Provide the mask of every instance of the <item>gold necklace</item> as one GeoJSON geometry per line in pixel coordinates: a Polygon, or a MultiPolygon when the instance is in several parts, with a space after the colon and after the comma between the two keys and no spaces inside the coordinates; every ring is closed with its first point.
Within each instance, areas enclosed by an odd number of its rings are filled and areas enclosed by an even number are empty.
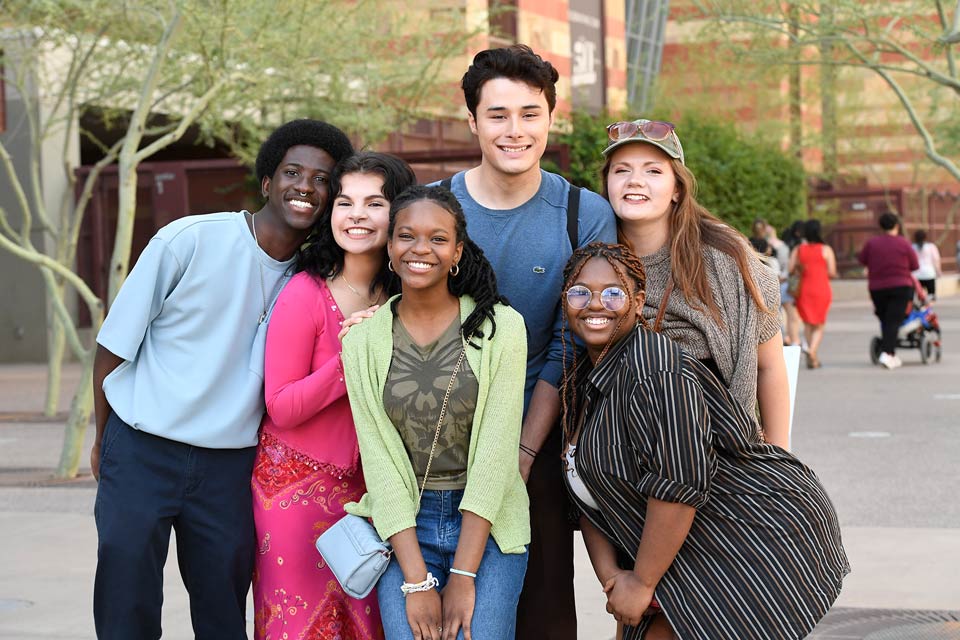
{"type": "Polygon", "coordinates": [[[363,295],[347,281],[343,273],[341,273],[339,277],[354,294],[362,300],[366,301],[368,304],[368,306],[372,306],[376,303],[376,299],[371,299],[367,296],[363,295]]]}

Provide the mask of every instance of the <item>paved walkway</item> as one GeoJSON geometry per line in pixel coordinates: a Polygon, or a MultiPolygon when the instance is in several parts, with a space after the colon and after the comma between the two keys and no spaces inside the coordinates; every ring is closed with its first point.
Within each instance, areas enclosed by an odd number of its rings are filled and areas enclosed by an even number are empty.
{"type": "MultiPolygon", "coordinates": [[[[801,370],[793,441],[795,452],[816,470],[830,492],[840,515],[845,545],[854,568],[834,609],[811,637],[819,640],[960,638],[960,477],[960,339],[960,297],[938,303],[946,338],[942,363],[921,366],[917,352],[903,352],[904,368],[891,372],[869,365],[868,345],[876,324],[866,302],[840,302],[832,309],[822,355],[823,370],[801,370]]],[[[0,640],[89,640],[94,638],[90,608],[97,542],[92,514],[96,486],[88,476],[63,484],[48,481],[58,458],[63,428],[61,423],[38,419],[46,372],[38,365],[0,365],[0,640]]],[[[613,626],[603,608],[604,600],[581,548],[577,557],[580,637],[591,640],[612,638],[613,626]]],[[[188,608],[171,547],[165,590],[164,638],[191,639],[188,608]]],[[[60,409],[66,410],[77,375],[76,367],[68,367],[60,409]]]]}

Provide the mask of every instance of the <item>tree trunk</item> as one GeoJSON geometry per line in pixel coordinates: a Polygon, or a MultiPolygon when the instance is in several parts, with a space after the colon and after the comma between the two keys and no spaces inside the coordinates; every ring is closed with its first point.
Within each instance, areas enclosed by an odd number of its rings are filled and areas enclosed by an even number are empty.
{"type": "MultiPolygon", "coordinates": [[[[48,322],[49,330],[48,334],[47,377],[46,395],[44,406],[44,416],[53,417],[59,409],[59,402],[62,380],[62,369],[66,346],[66,340],[65,329],[52,310],[48,309],[49,318],[48,322]]],[[[65,289],[61,282],[57,288],[57,293],[62,299],[65,289]]]]}
{"type": "Polygon", "coordinates": [[[93,369],[95,349],[91,349],[82,361],[83,368],[79,384],[72,401],[70,413],[66,426],[64,443],[56,473],[57,478],[76,478],[84,448],[85,435],[93,408],[93,369]]]}
{"type": "Polygon", "coordinates": [[[118,208],[115,241],[110,266],[108,297],[106,302],[109,306],[116,297],[128,273],[136,206],[137,185],[138,179],[136,163],[125,150],[120,155],[118,171],[119,189],[118,208]]]}
{"type": "MultiPolygon", "coordinates": [[[[788,69],[789,95],[789,141],[791,153],[802,160],[803,134],[802,74],[802,69],[800,65],[795,65],[788,69]]],[[[791,4],[788,9],[789,31],[792,37],[788,45],[795,58],[799,58],[802,53],[794,38],[799,37],[799,29],[800,11],[796,4],[791,4]]]]}
{"type": "MultiPolygon", "coordinates": [[[[832,64],[835,56],[835,48],[831,38],[826,37],[820,45],[820,56],[825,63],[820,67],[821,111],[822,171],[825,179],[833,183],[838,176],[837,131],[838,120],[837,115],[837,67],[832,64]]],[[[823,2],[821,6],[821,22],[824,26],[827,35],[831,36],[833,31],[834,11],[828,2],[823,2]]]]}

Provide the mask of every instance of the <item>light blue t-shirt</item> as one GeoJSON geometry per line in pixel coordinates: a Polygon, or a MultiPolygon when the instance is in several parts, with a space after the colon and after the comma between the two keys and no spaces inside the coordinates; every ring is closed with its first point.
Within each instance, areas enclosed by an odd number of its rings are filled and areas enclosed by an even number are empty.
{"type": "Polygon", "coordinates": [[[159,230],[145,248],[114,301],[97,337],[98,343],[126,361],[105,378],[103,387],[111,408],[125,422],[135,428],[171,440],[202,447],[227,449],[254,446],[263,412],[263,354],[267,322],[259,323],[262,312],[270,307],[287,279],[293,261],[277,262],[259,248],[251,234],[244,211],[182,217],[159,230]]]}
{"type": "MultiPolygon", "coordinates": [[[[557,387],[563,375],[563,349],[561,337],[562,309],[561,304],[562,272],[573,251],[567,231],[567,207],[570,183],[561,176],[541,170],[541,184],[537,193],[524,204],[509,210],[488,209],[475,201],[467,190],[463,171],[453,176],[451,187],[466,215],[468,236],[481,247],[495,270],[499,291],[524,318],[528,337],[528,353],[524,413],[528,407],[533,390],[539,378],[557,387]]],[[[578,220],[578,247],[594,241],[617,242],[615,216],[608,202],[596,193],[583,189],[580,196],[578,220]]]]}

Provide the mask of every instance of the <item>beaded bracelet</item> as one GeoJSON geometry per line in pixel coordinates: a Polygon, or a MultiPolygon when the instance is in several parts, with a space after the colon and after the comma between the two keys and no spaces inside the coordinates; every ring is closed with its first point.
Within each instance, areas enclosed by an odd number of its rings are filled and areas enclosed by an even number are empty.
{"type": "Polygon", "coordinates": [[[424,581],[417,583],[408,583],[404,582],[401,586],[400,589],[405,596],[411,593],[424,592],[438,587],[439,583],[438,579],[428,572],[424,581]]]}
{"type": "Polygon", "coordinates": [[[469,571],[461,570],[455,568],[451,568],[450,573],[464,576],[476,579],[477,574],[469,571]]]}

